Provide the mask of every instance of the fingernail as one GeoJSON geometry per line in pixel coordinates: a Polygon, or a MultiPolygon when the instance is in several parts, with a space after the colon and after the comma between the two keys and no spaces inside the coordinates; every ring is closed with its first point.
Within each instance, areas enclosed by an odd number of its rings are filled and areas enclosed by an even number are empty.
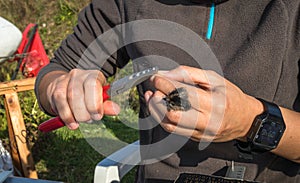
{"type": "Polygon", "coordinates": [[[119,114],[121,110],[119,106],[120,105],[114,105],[113,108],[115,113],[118,114],[119,114]]]}
{"type": "Polygon", "coordinates": [[[79,126],[79,124],[77,123],[71,123],[67,124],[67,125],[69,129],[74,130],[78,128],[79,126]]]}
{"type": "Polygon", "coordinates": [[[94,121],[91,119],[87,121],[85,122],[89,124],[90,124],[94,121]]]}
{"type": "Polygon", "coordinates": [[[102,119],[102,115],[100,114],[92,114],[91,117],[93,120],[101,120],[102,119]]]}

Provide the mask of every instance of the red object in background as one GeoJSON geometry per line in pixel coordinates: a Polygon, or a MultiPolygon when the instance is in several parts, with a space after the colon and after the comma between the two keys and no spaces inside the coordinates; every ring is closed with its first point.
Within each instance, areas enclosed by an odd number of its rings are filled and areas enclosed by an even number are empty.
{"type": "Polygon", "coordinates": [[[45,51],[42,41],[37,29],[35,33],[32,40],[29,40],[30,31],[37,25],[35,24],[30,23],[24,30],[22,40],[18,48],[17,53],[20,54],[26,54],[26,56],[24,57],[20,66],[20,69],[22,73],[26,78],[31,77],[35,77],[42,67],[43,67],[49,63],[49,59],[45,51]],[[29,44],[27,50],[23,50],[25,49],[29,41],[29,44]]]}

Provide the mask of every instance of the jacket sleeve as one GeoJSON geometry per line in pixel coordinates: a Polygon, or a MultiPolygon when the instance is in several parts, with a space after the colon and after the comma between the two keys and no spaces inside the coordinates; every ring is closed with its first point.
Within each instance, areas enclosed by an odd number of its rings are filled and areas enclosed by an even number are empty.
{"type": "Polygon", "coordinates": [[[114,30],[115,26],[122,23],[122,3],[118,0],[95,0],[81,11],[78,18],[78,24],[75,26],[73,34],[69,35],[61,44],[54,54],[54,57],[49,64],[40,74],[41,77],[46,73],[52,70],[62,69],[63,70],[70,70],[74,68],[93,69],[97,68],[103,70],[105,76],[110,76],[114,74],[117,67],[123,67],[128,62],[129,58],[124,48],[118,49],[107,58],[108,52],[118,47],[121,41],[117,31],[114,30]],[[110,38],[114,43],[109,43],[110,48],[105,47],[107,43],[101,42],[103,40],[107,41],[108,40],[107,36],[111,36],[111,34],[105,34],[103,38],[103,32],[115,32],[118,37],[113,39],[110,38]],[[113,44],[114,48],[111,48],[113,44]],[[101,53],[105,51],[105,54],[101,53]],[[105,58],[107,60],[101,60],[105,58]]]}
{"type": "Polygon", "coordinates": [[[78,18],[78,22],[74,29],[73,33],[68,36],[65,40],[63,40],[59,48],[55,51],[54,56],[50,61],[50,63],[41,70],[36,78],[35,89],[36,96],[39,97],[38,86],[43,76],[49,72],[57,70],[69,71],[74,68],[87,69],[98,69],[102,71],[106,77],[115,74],[117,68],[125,66],[129,60],[129,56],[127,55],[125,47],[121,47],[122,40],[122,32],[114,27],[122,24],[123,16],[123,0],[94,0],[80,12],[78,18]]]}
{"type": "Polygon", "coordinates": [[[289,34],[289,41],[287,49],[288,50],[287,54],[289,59],[295,60],[298,63],[294,66],[297,67],[298,65],[298,79],[297,77],[298,85],[294,87],[298,89],[298,94],[293,105],[293,109],[296,111],[300,112],[300,50],[300,15],[299,11],[300,5],[300,1],[298,0],[289,1],[285,0],[285,4],[287,7],[289,15],[289,34]]]}

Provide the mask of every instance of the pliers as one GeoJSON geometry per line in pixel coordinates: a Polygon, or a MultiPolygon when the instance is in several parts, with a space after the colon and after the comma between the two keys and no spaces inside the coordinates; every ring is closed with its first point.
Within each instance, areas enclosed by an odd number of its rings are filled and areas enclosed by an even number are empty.
{"type": "MultiPolygon", "coordinates": [[[[133,74],[120,79],[116,81],[109,85],[103,86],[103,101],[107,100],[110,98],[120,94],[137,85],[141,83],[149,78],[158,72],[158,67],[151,67],[144,70],[134,73],[133,74]]],[[[55,117],[51,119],[40,124],[38,128],[41,132],[49,132],[65,126],[65,124],[61,119],[60,117],[55,117]]]]}

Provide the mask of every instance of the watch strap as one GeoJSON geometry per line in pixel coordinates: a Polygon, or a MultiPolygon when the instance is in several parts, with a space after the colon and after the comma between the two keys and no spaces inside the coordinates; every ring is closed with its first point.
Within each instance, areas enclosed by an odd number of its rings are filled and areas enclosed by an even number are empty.
{"type": "Polygon", "coordinates": [[[280,110],[278,106],[278,105],[275,104],[267,101],[260,98],[255,98],[262,102],[264,107],[264,111],[268,113],[273,115],[273,116],[283,120],[281,111],[280,110]]]}
{"type": "MultiPolygon", "coordinates": [[[[237,141],[237,143],[236,145],[240,153],[240,156],[245,159],[252,159],[252,155],[254,154],[258,154],[270,151],[273,148],[269,148],[265,147],[263,148],[259,147],[256,147],[251,140],[253,139],[249,138],[249,134],[251,134],[251,130],[256,129],[255,124],[256,126],[255,121],[254,121],[251,127],[247,136],[247,142],[237,141]]],[[[264,108],[264,112],[256,117],[257,118],[261,117],[265,118],[270,117],[278,119],[278,121],[282,121],[282,122],[284,126],[284,121],[279,107],[275,104],[264,100],[260,98],[256,98],[263,103],[264,108]]]]}

